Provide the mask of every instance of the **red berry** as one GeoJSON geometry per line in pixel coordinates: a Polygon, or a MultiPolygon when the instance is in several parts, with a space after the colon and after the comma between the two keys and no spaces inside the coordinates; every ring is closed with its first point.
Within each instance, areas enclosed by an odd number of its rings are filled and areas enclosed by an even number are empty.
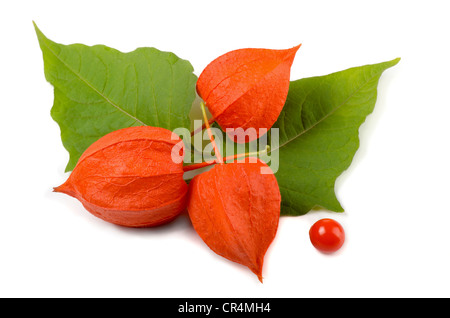
{"type": "Polygon", "coordinates": [[[315,248],[324,253],[333,253],[341,248],[345,240],[345,233],[343,227],[336,221],[332,219],[324,218],[314,223],[310,229],[309,233],[311,242],[315,248]]]}

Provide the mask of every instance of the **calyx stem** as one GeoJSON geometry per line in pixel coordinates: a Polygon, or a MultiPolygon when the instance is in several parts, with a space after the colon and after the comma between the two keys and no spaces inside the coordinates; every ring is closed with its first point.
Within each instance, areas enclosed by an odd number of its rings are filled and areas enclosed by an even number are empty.
{"type": "MultiPolygon", "coordinates": [[[[237,154],[232,156],[225,157],[223,160],[224,162],[233,161],[241,158],[254,156],[256,157],[260,155],[260,154],[267,153],[270,151],[270,146],[266,144],[266,148],[263,150],[255,152],[237,154]]],[[[190,171],[206,167],[215,164],[219,163],[215,161],[211,161],[213,162],[203,162],[184,166],[183,168],[184,172],[190,171]]]]}
{"type": "Polygon", "coordinates": [[[201,106],[204,122],[205,120],[205,126],[209,136],[211,142],[213,146],[218,163],[223,164],[223,159],[221,154],[215,142],[215,139],[211,131],[210,127],[206,113],[205,106],[204,102],[201,102],[201,106]]]}
{"type": "MultiPolygon", "coordinates": [[[[206,124],[203,124],[201,127],[196,129],[191,132],[191,136],[193,136],[202,131],[206,128],[206,124]]],[[[215,122],[215,118],[213,117],[208,120],[209,125],[210,125],[215,122]]]]}
{"type": "MultiPolygon", "coordinates": [[[[229,161],[233,161],[240,158],[255,156],[259,156],[261,154],[270,152],[270,146],[267,144],[264,150],[247,153],[243,153],[230,156],[223,158],[215,142],[215,139],[212,133],[210,128],[210,124],[214,122],[214,118],[208,120],[206,113],[204,101],[200,103],[201,106],[204,123],[201,129],[202,130],[206,128],[208,135],[213,146],[214,150],[217,160],[210,162],[203,162],[184,166],[183,168],[184,172],[190,171],[206,167],[217,163],[222,164],[229,161]]],[[[190,134],[193,135],[200,131],[199,128],[190,134]]]]}

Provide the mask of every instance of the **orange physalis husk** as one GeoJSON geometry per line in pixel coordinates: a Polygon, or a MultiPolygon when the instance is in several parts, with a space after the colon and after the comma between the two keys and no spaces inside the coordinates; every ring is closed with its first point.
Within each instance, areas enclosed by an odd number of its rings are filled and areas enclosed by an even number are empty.
{"type": "Polygon", "coordinates": [[[241,128],[245,131],[250,128],[254,129],[254,133],[238,131],[230,138],[239,143],[248,142],[260,137],[260,129],[270,129],[277,119],[285,103],[289,88],[291,67],[296,53],[300,45],[290,49],[282,50],[260,49],[250,48],[231,51],[219,57],[210,63],[203,71],[197,80],[197,92],[204,101],[214,119],[225,132],[227,128],[237,129],[241,128]]]}
{"type": "Polygon", "coordinates": [[[53,191],[62,192],[78,199],[90,213],[106,221],[119,225],[130,227],[146,227],[159,225],[171,221],[186,208],[188,187],[183,178],[183,161],[175,162],[171,158],[173,153],[175,158],[183,158],[184,148],[180,138],[168,130],[156,127],[145,126],[120,129],[104,136],[94,143],[84,152],[67,181],[53,191]]]}
{"type": "Polygon", "coordinates": [[[194,228],[205,243],[216,253],[232,261],[246,266],[262,280],[262,272],[264,257],[268,248],[274,239],[277,231],[280,214],[280,208],[281,198],[277,181],[273,173],[261,174],[261,167],[271,170],[266,164],[258,159],[252,158],[255,162],[249,162],[249,157],[243,161],[215,165],[211,170],[202,173],[194,177],[189,184],[189,193],[188,212],[194,228]]]}

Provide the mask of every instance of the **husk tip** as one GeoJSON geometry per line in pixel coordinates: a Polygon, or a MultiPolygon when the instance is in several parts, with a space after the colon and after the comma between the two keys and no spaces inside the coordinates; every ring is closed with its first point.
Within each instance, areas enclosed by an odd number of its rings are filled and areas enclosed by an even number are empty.
{"type": "Polygon", "coordinates": [[[263,282],[263,277],[260,275],[258,275],[258,279],[262,284],[263,282]]]}
{"type": "Polygon", "coordinates": [[[263,283],[262,268],[262,264],[260,265],[256,265],[256,267],[252,268],[253,267],[249,267],[253,273],[257,276],[259,281],[262,283],[263,283]]]}
{"type": "Polygon", "coordinates": [[[53,187],[53,191],[51,192],[65,192],[62,190],[62,186],[64,185],[59,185],[61,186],[53,187]]]}
{"type": "Polygon", "coordinates": [[[73,191],[72,188],[68,182],[66,182],[61,185],[56,187],[53,187],[53,192],[61,193],[65,193],[66,194],[71,195],[73,191]]]}

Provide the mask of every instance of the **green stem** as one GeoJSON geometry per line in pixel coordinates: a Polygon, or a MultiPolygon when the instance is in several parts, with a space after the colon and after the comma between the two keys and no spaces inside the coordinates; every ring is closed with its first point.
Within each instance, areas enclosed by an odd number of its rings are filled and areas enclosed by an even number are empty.
{"type": "Polygon", "coordinates": [[[206,129],[208,133],[210,140],[213,146],[215,152],[215,156],[216,156],[219,163],[222,164],[223,164],[223,159],[215,142],[215,139],[211,131],[207,117],[206,113],[205,106],[204,102],[202,102],[200,103],[203,115],[203,118],[205,122],[206,129]]]}
{"type": "MultiPolygon", "coordinates": [[[[244,153],[226,157],[222,161],[227,162],[233,160],[234,160],[245,157],[250,157],[254,156],[256,157],[260,155],[260,154],[267,153],[270,151],[270,146],[266,145],[265,149],[261,151],[252,152],[248,153],[244,153]]],[[[213,162],[203,162],[184,166],[183,168],[184,172],[190,171],[206,167],[215,164],[219,163],[215,161],[211,161],[213,162]]]]}
{"type": "MultiPolygon", "coordinates": [[[[191,132],[191,136],[193,136],[202,131],[206,128],[206,124],[203,124],[202,127],[196,129],[191,132]]],[[[208,121],[209,125],[210,125],[215,122],[215,118],[210,118],[208,121]]]]}

